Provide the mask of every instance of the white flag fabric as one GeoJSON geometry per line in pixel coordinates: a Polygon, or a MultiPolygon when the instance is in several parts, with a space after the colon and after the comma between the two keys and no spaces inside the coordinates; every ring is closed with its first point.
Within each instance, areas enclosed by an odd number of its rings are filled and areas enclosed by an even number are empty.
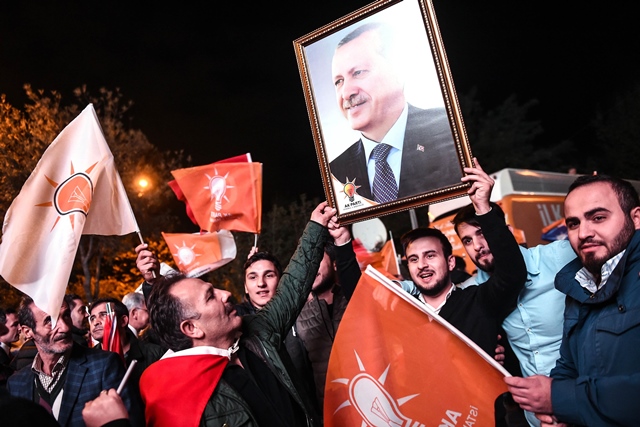
{"type": "Polygon", "coordinates": [[[47,149],[8,210],[4,219],[2,241],[0,245],[0,274],[10,284],[31,297],[36,305],[51,316],[54,322],[57,318],[68,282],[81,236],[85,234],[110,235],[125,235],[139,230],[114,162],[113,156],[106,142],[93,106],[89,104],[57,137],[47,149]]]}

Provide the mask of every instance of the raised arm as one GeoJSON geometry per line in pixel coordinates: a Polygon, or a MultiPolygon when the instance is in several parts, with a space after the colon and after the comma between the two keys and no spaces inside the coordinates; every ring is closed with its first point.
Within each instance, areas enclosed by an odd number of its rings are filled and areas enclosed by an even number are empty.
{"type": "Polygon", "coordinates": [[[500,313],[503,319],[516,307],[518,294],[523,289],[527,276],[526,266],[518,245],[513,235],[497,211],[491,208],[490,197],[494,181],[489,175],[485,173],[476,159],[476,167],[464,169],[467,174],[462,180],[473,184],[468,192],[475,210],[477,219],[494,259],[494,269],[490,278],[487,282],[480,286],[478,292],[483,303],[500,313]]]}

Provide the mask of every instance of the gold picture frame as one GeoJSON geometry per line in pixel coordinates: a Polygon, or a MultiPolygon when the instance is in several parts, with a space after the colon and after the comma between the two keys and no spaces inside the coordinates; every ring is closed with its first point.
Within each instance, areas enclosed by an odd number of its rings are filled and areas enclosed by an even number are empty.
{"type": "Polygon", "coordinates": [[[337,208],[340,224],[346,224],[414,208],[465,195],[469,187],[461,182],[464,167],[472,165],[472,157],[455,89],[431,0],[378,0],[293,41],[326,196],[330,205],[337,208]],[[377,148],[384,148],[380,142],[389,145],[388,154],[376,154],[377,148]],[[378,164],[378,156],[384,160],[378,164]]]}

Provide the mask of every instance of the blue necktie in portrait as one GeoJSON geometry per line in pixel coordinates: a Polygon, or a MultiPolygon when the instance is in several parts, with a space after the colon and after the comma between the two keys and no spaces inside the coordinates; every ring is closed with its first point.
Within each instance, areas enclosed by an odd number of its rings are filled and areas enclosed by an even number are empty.
{"type": "Polygon", "coordinates": [[[392,170],[386,159],[392,147],[388,144],[380,143],[373,149],[371,156],[375,162],[375,173],[373,181],[373,189],[374,200],[379,203],[384,203],[397,199],[398,191],[398,187],[392,170]]]}

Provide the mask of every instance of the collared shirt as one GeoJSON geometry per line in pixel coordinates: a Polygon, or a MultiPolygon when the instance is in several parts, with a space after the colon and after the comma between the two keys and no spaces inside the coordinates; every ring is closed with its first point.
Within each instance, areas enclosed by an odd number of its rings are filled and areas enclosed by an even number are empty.
{"type": "Polygon", "coordinates": [[[135,337],[138,337],[138,332],[135,328],[130,325],[132,324],[128,324],[128,328],[131,330],[135,337]]]}
{"type": "Polygon", "coordinates": [[[406,104],[401,114],[394,124],[381,141],[374,141],[367,139],[363,134],[361,137],[364,148],[367,161],[367,167],[369,182],[372,187],[375,174],[375,161],[371,158],[371,154],[374,148],[380,143],[388,144],[392,147],[387,157],[387,161],[394,175],[396,183],[399,188],[399,183],[401,168],[402,153],[404,142],[404,137],[407,123],[408,111],[408,105],[406,104]]]}
{"type": "Polygon", "coordinates": [[[624,250],[608,260],[601,268],[601,276],[600,283],[597,284],[593,275],[584,267],[577,272],[575,278],[581,286],[593,294],[602,288],[606,283],[611,274],[624,254],[626,250],[624,250]]]}
{"type": "MultiPolygon", "coordinates": [[[[524,377],[538,374],[548,376],[558,360],[563,328],[565,295],[555,289],[554,283],[557,272],[576,257],[576,255],[567,239],[526,249],[520,247],[527,269],[527,280],[524,288],[519,295],[516,308],[502,323],[511,346],[519,362],[524,377]]],[[[490,276],[484,271],[479,269],[475,278],[478,283],[485,283],[490,276]]],[[[525,412],[525,416],[532,426],[540,426],[539,422],[532,413],[525,412]]]]}
{"type": "Polygon", "coordinates": [[[423,303],[433,310],[438,315],[440,311],[456,288],[456,286],[452,284],[448,292],[447,293],[445,298],[439,306],[435,307],[430,304],[424,299],[424,296],[421,292],[418,296],[418,299],[423,303]]]}
{"type": "Polygon", "coordinates": [[[44,389],[49,393],[53,390],[67,366],[70,352],[63,353],[55,364],[51,371],[51,375],[45,374],[43,367],[43,362],[39,353],[37,353],[32,364],[32,370],[38,377],[44,389]]]}

